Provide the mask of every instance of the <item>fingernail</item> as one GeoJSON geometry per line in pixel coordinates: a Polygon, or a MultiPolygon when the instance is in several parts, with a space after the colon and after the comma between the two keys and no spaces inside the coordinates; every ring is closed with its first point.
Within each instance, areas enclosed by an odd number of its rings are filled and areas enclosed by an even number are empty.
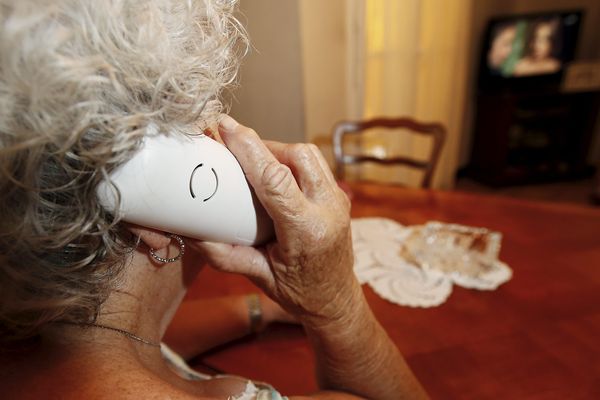
{"type": "Polygon", "coordinates": [[[226,114],[221,114],[219,122],[220,127],[224,129],[225,131],[229,132],[233,132],[239,124],[238,122],[228,115],[226,114]]]}

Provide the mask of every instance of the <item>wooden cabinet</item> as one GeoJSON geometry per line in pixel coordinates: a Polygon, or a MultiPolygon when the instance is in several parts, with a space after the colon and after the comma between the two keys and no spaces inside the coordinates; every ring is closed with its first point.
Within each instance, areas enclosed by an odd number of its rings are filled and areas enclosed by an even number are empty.
{"type": "Polygon", "coordinates": [[[553,181],[581,177],[593,173],[593,168],[586,163],[600,102],[600,92],[566,93],[537,91],[539,92],[509,92],[478,95],[474,139],[470,162],[466,171],[468,175],[483,183],[498,186],[525,183],[553,181]]]}

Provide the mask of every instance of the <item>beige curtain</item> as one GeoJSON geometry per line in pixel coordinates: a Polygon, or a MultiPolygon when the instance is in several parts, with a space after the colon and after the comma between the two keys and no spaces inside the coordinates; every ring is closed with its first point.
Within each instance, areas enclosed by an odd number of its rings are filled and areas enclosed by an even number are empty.
{"type": "MultiPolygon", "coordinates": [[[[348,0],[348,23],[349,61],[348,77],[349,115],[356,114],[357,107],[362,107],[362,117],[367,118],[379,116],[409,116],[425,121],[443,122],[448,131],[445,147],[434,180],[434,186],[440,188],[452,188],[458,161],[459,145],[463,135],[465,100],[467,82],[469,45],[473,40],[470,36],[472,0],[348,0]],[[364,34],[364,41],[354,39],[364,34]]],[[[378,132],[372,132],[361,144],[367,151],[383,154],[402,154],[425,158],[430,150],[430,140],[405,134],[391,143],[382,139],[378,132]]],[[[398,181],[417,186],[421,177],[420,173],[406,169],[385,169],[375,166],[368,166],[360,169],[359,174],[366,178],[387,181],[398,181]]]]}

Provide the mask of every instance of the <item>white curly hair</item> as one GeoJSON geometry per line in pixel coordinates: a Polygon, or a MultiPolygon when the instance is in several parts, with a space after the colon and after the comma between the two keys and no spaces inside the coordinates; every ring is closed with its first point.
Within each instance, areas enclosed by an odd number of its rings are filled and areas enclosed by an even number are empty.
{"type": "Polygon", "coordinates": [[[130,237],[120,228],[118,215],[101,207],[96,196],[96,187],[116,167],[126,161],[137,148],[149,125],[155,126],[162,132],[192,134],[210,124],[221,111],[220,93],[235,80],[240,57],[248,49],[244,30],[232,15],[236,0],[0,0],[0,221],[0,336],[20,338],[36,334],[43,325],[51,321],[89,322],[96,319],[100,306],[114,287],[132,245],[130,237]]]}

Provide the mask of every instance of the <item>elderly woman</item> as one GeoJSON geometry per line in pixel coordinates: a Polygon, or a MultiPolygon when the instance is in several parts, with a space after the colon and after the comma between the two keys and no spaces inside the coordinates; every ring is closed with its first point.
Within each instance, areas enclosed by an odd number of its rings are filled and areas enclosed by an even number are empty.
{"type": "MultiPolygon", "coordinates": [[[[245,50],[243,31],[231,14],[234,0],[87,0],[0,0],[0,331],[4,344],[1,357],[0,382],[3,398],[115,399],[280,398],[276,390],[235,377],[200,377],[187,369],[167,347],[159,345],[189,285],[207,259],[214,268],[248,276],[304,327],[316,354],[316,369],[322,391],[309,397],[342,399],[360,397],[388,399],[425,397],[423,392],[398,351],[374,317],[352,272],[353,258],[349,225],[349,204],[317,150],[311,146],[264,143],[256,133],[219,112],[218,100],[221,90],[235,78],[239,54],[245,50]],[[180,243],[155,230],[122,222],[114,210],[102,208],[96,196],[97,186],[135,153],[149,127],[175,135],[196,135],[215,121],[222,140],[239,161],[257,195],[274,221],[276,238],[265,246],[257,248],[202,242],[186,238],[180,243]],[[167,264],[155,262],[156,255],[177,259],[167,264]],[[187,245],[184,258],[172,257],[187,245]]],[[[192,343],[201,335],[185,334],[185,329],[171,327],[166,339],[189,355],[202,346],[192,343]]],[[[195,317],[200,321],[215,313],[196,308],[195,317]]],[[[221,305],[223,310],[245,307],[237,300],[221,305]]],[[[211,327],[208,323],[191,324],[187,310],[187,328],[211,327]]]]}

